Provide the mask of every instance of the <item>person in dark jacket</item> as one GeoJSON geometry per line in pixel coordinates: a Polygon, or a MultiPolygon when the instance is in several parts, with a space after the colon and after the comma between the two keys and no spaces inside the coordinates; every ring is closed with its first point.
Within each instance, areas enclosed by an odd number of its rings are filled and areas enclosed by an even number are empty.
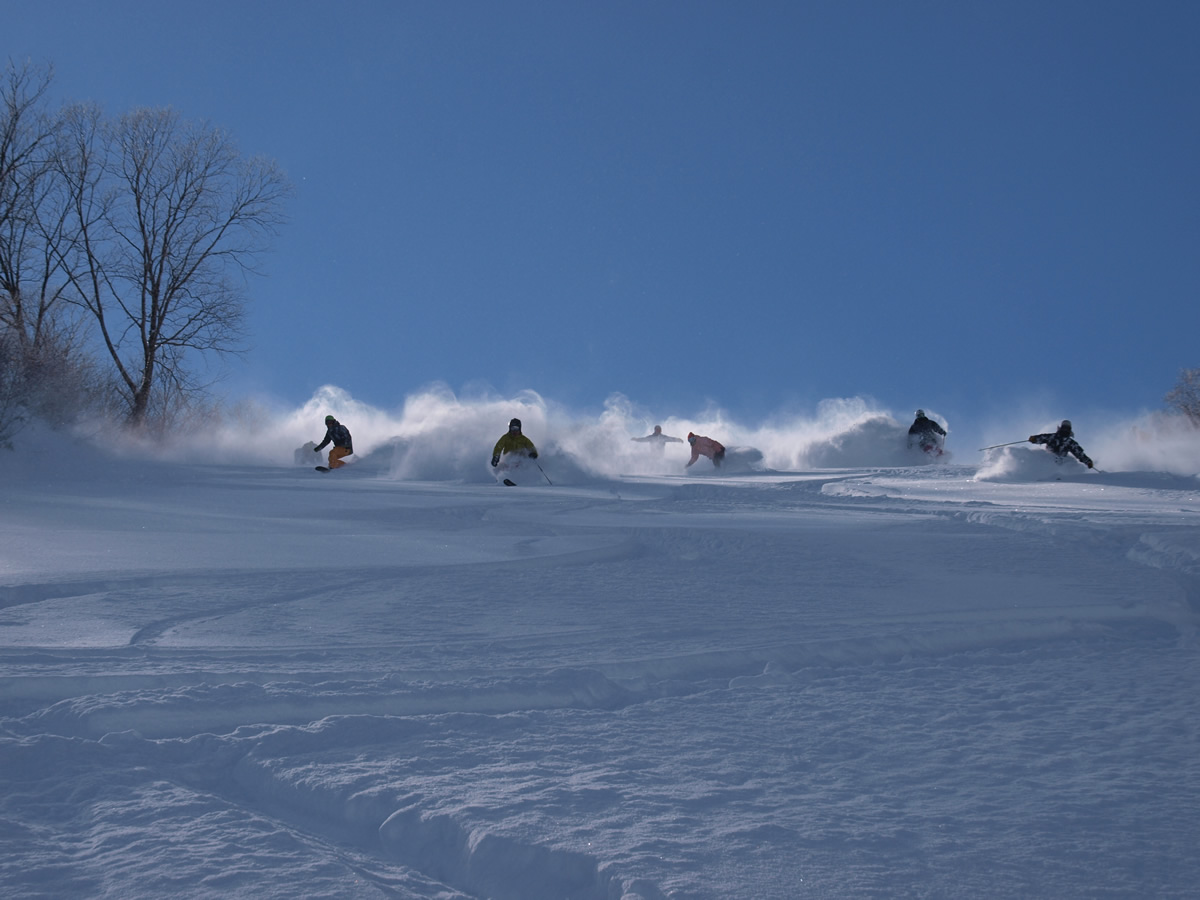
{"type": "Polygon", "coordinates": [[[1063,420],[1057,430],[1053,433],[1047,433],[1029,436],[1029,441],[1036,444],[1043,444],[1054,453],[1058,461],[1062,461],[1069,454],[1073,455],[1076,459],[1090,469],[1094,467],[1094,463],[1086,454],[1073,436],[1072,423],[1068,420],[1063,420]]]}
{"type": "Polygon", "coordinates": [[[928,453],[938,448],[938,435],[944,437],[947,433],[937,422],[927,417],[923,409],[917,409],[915,419],[908,431],[908,447],[919,445],[922,450],[928,453]]]}
{"type": "Polygon", "coordinates": [[[353,447],[351,434],[347,427],[343,425],[332,415],[327,415],[324,420],[327,428],[326,434],[321,443],[314,448],[314,452],[319,452],[326,446],[332,443],[333,445],[328,454],[328,468],[332,470],[344,466],[343,457],[353,455],[353,447]]]}

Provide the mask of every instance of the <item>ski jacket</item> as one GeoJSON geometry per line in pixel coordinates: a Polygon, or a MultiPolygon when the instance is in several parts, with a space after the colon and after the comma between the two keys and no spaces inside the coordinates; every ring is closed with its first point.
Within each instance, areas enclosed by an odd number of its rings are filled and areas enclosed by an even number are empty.
{"type": "Polygon", "coordinates": [[[1073,455],[1077,460],[1090,468],[1094,466],[1093,462],[1086,454],[1081,446],[1074,439],[1071,433],[1060,430],[1053,433],[1047,433],[1034,435],[1029,438],[1030,442],[1037,444],[1045,444],[1058,458],[1064,458],[1069,454],[1073,455]]]}
{"type": "Polygon", "coordinates": [[[511,431],[504,434],[496,443],[493,452],[494,458],[507,453],[521,452],[533,458],[537,458],[537,451],[532,441],[521,433],[511,431]]]}
{"type": "Polygon", "coordinates": [[[723,445],[708,437],[689,434],[688,442],[691,446],[691,457],[687,465],[690,466],[698,460],[699,456],[703,455],[717,462],[724,456],[725,449],[723,445]]]}
{"type": "Polygon", "coordinates": [[[332,442],[335,447],[343,447],[350,451],[348,455],[353,455],[352,437],[348,428],[335,420],[332,424],[328,426],[326,434],[323,440],[315,449],[319,451],[332,442]]]}
{"type": "Polygon", "coordinates": [[[923,416],[915,419],[908,431],[909,435],[939,434],[945,436],[946,432],[938,423],[927,417],[923,416]]]}

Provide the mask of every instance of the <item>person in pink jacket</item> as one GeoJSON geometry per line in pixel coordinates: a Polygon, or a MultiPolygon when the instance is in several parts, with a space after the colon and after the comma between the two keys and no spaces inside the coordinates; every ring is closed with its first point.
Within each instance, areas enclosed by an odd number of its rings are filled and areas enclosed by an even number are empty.
{"type": "Polygon", "coordinates": [[[695,463],[702,454],[712,460],[714,467],[719,467],[725,455],[725,447],[713,439],[703,436],[698,436],[690,432],[686,438],[691,448],[691,458],[687,464],[688,468],[695,463]]]}

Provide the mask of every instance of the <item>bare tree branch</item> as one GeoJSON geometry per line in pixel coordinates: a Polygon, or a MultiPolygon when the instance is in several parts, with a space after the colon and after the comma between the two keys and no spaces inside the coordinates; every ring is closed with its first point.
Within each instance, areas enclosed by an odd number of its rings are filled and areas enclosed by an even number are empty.
{"type": "Polygon", "coordinates": [[[80,302],[92,315],[124,386],[129,421],[143,425],[160,385],[185,393],[192,383],[187,372],[189,352],[235,351],[242,336],[245,299],[237,277],[252,272],[256,261],[281,223],[281,206],[291,187],[273,162],[261,158],[243,159],[228,134],[204,124],[185,122],[171,109],[138,109],[111,123],[102,123],[97,112],[80,107],[70,121],[70,153],[63,155],[73,190],[74,225],[78,233],[69,267],[80,302]]]}
{"type": "Polygon", "coordinates": [[[52,78],[52,68],[8,62],[0,82],[0,321],[24,353],[40,345],[60,323],[56,315],[66,280],[60,272],[58,245],[71,239],[63,230],[61,211],[61,186],[53,162],[61,122],[41,109],[52,78]]]}
{"type": "Polygon", "coordinates": [[[1200,368],[1181,370],[1179,380],[1176,386],[1164,396],[1164,400],[1171,407],[1182,413],[1195,425],[1200,427],[1200,368]]]}

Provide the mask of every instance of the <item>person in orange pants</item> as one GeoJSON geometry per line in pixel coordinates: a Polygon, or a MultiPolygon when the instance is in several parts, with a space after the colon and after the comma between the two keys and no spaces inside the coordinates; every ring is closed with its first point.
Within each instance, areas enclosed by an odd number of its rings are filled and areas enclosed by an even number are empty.
{"type": "Polygon", "coordinates": [[[352,436],[348,428],[337,421],[333,415],[326,415],[325,420],[327,431],[323,441],[314,448],[314,452],[319,452],[326,446],[332,442],[333,446],[330,450],[328,456],[328,468],[332,470],[344,466],[343,458],[353,454],[352,436]]]}

